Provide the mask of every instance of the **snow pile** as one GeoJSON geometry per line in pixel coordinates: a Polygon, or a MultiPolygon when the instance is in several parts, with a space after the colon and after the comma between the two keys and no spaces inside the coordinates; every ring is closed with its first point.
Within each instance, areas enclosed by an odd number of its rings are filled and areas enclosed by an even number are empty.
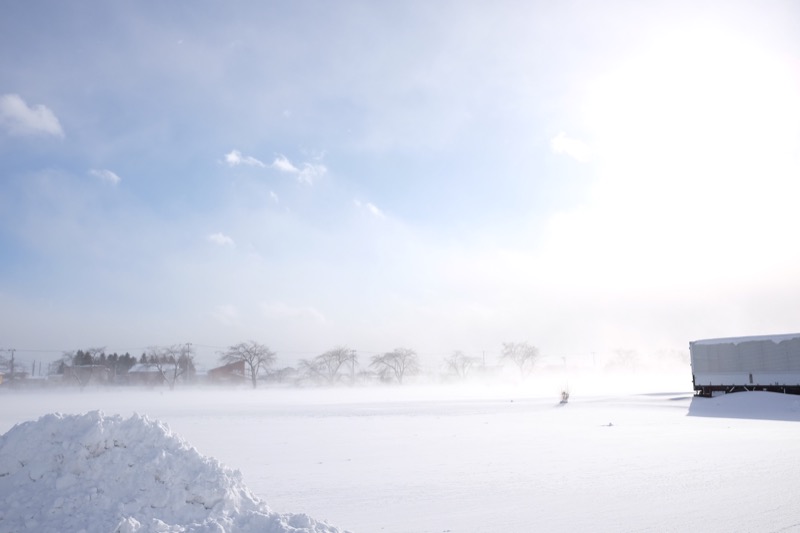
{"type": "Polygon", "coordinates": [[[793,421],[800,421],[800,396],[762,391],[750,391],[748,392],[739,392],[721,395],[710,398],[694,397],[690,406],[688,415],[693,416],[774,420],[793,421]]]}
{"type": "Polygon", "coordinates": [[[302,514],[281,515],[272,511],[246,488],[239,472],[226,468],[214,459],[205,457],[159,422],[135,415],[128,419],[92,412],[84,415],[49,414],[35,421],[17,425],[0,438],[0,533],[27,531],[45,532],[128,533],[187,533],[337,533],[341,531],[302,514]]]}

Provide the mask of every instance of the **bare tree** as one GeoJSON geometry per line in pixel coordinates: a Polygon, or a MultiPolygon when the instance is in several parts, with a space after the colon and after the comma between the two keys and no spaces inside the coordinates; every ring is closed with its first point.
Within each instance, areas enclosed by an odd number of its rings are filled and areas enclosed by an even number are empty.
{"type": "Polygon", "coordinates": [[[309,381],[319,384],[323,379],[317,364],[316,363],[316,358],[310,360],[306,359],[301,359],[298,363],[298,373],[296,381],[299,384],[309,381]]]}
{"type": "Polygon", "coordinates": [[[345,363],[349,363],[350,369],[350,386],[355,385],[356,379],[356,368],[358,365],[358,357],[355,350],[348,350],[349,353],[346,356],[345,363]]]}
{"type": "Polygon", "coordinates": [[[267,378],[272,381],[279,383],[283,383],[288,380],[293,376],[294,376],[299,372],[293,367],[283,367],[285,368],[280,368],[268,373],[267,378]]]}
{"type": "Polygon", "coordinates": [[[148,350],[148,365],[154,366],[157,369],[162,380],[169,386],[170,390],[174,389],[176,382],[181,378],[185,379],[195,372],[194,363],[194,351],[190,342],[185,344],[178,344],[165,347],[150,347],[148,350]]]}
{"type": "Polygon", "coordinates": [[[250,372],[252,387],[256,389],[259,372],[262,368],[266,369],[274,363],[276,354],[267,347],[252,340],[229,347],[226,352],[221,354],[221,361],[225,363],[244,362],[250,372]]]}
{"type": "Polygon", "coordinates": [[[370,366],[375,368],[381,379],[386,381],[395,380],[402,385],[405,376],[419,373],[421,369],[416,351],[405,348],[398,348],[393,351],[382,355],[373,356],[370,366]]]}
{"type": "Polygon", "coordinates": [[[477,357],[466,356],[462,351],[455,351],[450,357],[445,359],[445,367],[448,372],[460,379],[465,379],[474,366],[480,363],[481,359],[477,357]]]}
{"type": "Polygon", "coordinates": [[[636,350],[619,348],[615,350],[613,359],[606,365],[608,369],[623,370],[630,370],[635,371],[639,360],[639,355],[636,350]]]}
{"type": "Polygon", "coordinates": [[[527,376],[532,372],[534,364],[539,355],[538,347],[530,345],[525,341],[520,343],[503,343],[503,348],[501,356],[501,360],[510,360],[517,366],[522,376],[527,376]]]}
{"type": "Polygon", "coordinates": [[[357,356],[355,351],[345,347],[337,347],[317,356],[311,360],[301,360],[299,364],[299,370],[303,378],[319,383],[324,383],[330,385],[334,384],[341,380],[342,376],[341,372],[348,364],[351,375],[351,384],[354,380],[355,372],[355,368],[357,364],[357,356]]]}

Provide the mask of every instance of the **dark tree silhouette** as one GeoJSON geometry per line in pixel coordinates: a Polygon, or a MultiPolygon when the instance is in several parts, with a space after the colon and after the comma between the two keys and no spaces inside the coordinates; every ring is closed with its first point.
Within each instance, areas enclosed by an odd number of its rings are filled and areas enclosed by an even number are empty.
{"type": "Polygon", "coordinates": [[[506,360],[513,362],[518,368],[523,377],[528,375],[532,372],[534,364],[539,355],[539,351],[536,347],[524,342],[520,343],[503,343],[503,347],[500,359],[505,361],[506,360]]]}
{"type": "Polygon", "coordinates": [[[250,371],[251,382],[253,388],[256,388],[259,373],[262,368],[267,369],[274,363],[276,354],[267,347],[252,340],[247,342],[243,342],[230,347],[220,356],[221,361],[226,364],[243,361],[250,371]]]}
{"type": "Polygon", "coordinates": [[[402,385],[405,376],[420,373],[420,366],[418,357],[415,351],[407,348],[398,348],[393,351],[382,355],[373,356],[370,365],[371,367],[375,368],[382,380],[387,381],[395,380],[402,385]]]}
{"type": "Polygon", "coordinates": [[[195,371],[194,364],[194,351],[190,343],[178,344],[165,347],[150,347],[148,350],[148,364],[154,366],[158,371],[162,379],[169,387],[172,390],[179,379],[185,379],[189,376],[193,375],[195,371]]]}
{"type": "Polygon", "coordinates": [[[465,379],[473,368],[480,362],[480,358],[476,357],[466,356],[462,351],[455,351],[450,357],[445,359],[445,367],[447,372],[455,376],[460,379],[465,379]]]}
{"type": "Polygon", "coordinates": [[[350,370],[350,380],[352,384],[355,379],[355,368],[357,365],[357,355],[355,351],[345,347],[338,347],[321,354],[311,360],[301,360],[299,364],[299,370],[303,378],[310,380],[317,383],[323,383],[329,385],[337,384],[343,378],[342,370],[346,368],[350,370]]]}

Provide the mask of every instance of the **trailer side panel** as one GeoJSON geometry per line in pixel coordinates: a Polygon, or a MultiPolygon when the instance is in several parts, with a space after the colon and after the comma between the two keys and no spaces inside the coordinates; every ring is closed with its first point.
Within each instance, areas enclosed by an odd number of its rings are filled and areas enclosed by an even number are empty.
{"type": "Polygon", "coordinates": [[[707,396],[720,392],[732,392],[744,390],[768,390],[789,393],[800,394],[800,334],[712,339],[690,342],[690,350],[694,387],[696,394],[707,396]]]}

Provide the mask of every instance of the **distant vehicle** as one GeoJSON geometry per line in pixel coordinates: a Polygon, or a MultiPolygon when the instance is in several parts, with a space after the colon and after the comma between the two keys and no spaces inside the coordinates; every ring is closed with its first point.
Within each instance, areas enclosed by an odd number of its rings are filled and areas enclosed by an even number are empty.
{"type": "Polygon", "coordinates": [[[695,395],[710,397],[719,394],[744,391],[769,391],[800,395],[800,334],[788,334],[724,338],[693,341],[689,343],[695,395]]]}

